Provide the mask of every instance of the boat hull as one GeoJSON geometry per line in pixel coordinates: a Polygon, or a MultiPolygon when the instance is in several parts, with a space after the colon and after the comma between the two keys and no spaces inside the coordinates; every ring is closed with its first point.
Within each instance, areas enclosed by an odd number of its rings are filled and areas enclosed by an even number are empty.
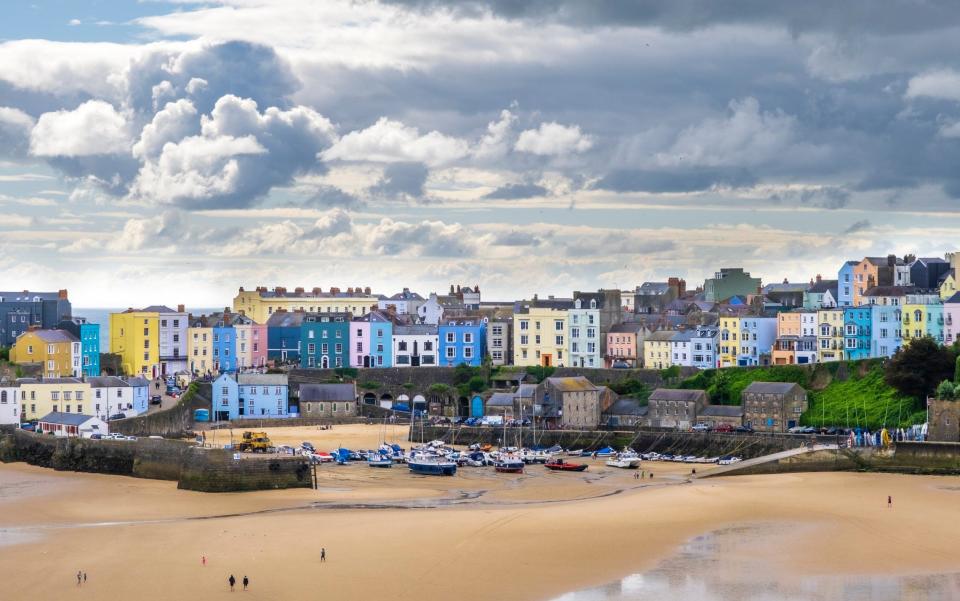
{"type": "Polygon", "coordinates": [[[523,473],[523,465],[516,466],[514,465],[495,465],[495,471],[502,473],[523,473]]]}
{"type": "Polygon", "coordinates": [[[607,466],[623,469],[638,469],[641,464],[641,459],[630,459],[628,460],[610,460],[606,462],[607,466]]]}
{"type": "Polygon", "coordinates": [[[374,468],[391,468],[393,464],[392,460],[388,460],[374,461],[368,461],[368,466],[374,468]]]}
{"type": "Polygon", "coordinates": [[[550,470],[555,471],[578,472],[584,471],[589,467],[585,464],[549,464],[549,463],[544,466],[550,470]]]}
{"type": "Polygon", "coordinates": [[[455,475],[457,467],[455,463],[428,463],[408,462],[408,468],[414,473],[424,475],[450,476],[455,475]]]}

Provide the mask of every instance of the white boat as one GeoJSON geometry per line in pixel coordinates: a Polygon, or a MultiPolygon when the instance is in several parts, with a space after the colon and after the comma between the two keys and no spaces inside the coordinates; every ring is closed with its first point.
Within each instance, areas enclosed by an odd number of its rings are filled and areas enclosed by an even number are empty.
{"type": "Polygon", "coordinates": [[[625,469],[636,469],[640,467],[641,463],[641,459],[634,451],[623,451],[625,452],[618,453],[609,458],[605,463],[607,466],[625,469]]]}

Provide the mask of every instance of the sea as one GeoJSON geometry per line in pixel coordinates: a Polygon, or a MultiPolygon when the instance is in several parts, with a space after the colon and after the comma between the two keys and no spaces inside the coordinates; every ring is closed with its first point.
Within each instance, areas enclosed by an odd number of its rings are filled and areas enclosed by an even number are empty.
{"type": "MultiPolygon", "coordinates": [[[[110,321],[109,317],[111,313],[121,312],[127,310],[127,307],[121,308],[89,308],[73,307],[72,312],[74,317],[83,317],[87,319],[89,323],[95,323],[100,325],[100,352],[105,353],[109,352],[109,346],[110,334],[109,329],[110,321]]],[[[193,308],[187,307],[186,311],[191,314],[197,316],[222,311],[222,308],[193,308]]]]}

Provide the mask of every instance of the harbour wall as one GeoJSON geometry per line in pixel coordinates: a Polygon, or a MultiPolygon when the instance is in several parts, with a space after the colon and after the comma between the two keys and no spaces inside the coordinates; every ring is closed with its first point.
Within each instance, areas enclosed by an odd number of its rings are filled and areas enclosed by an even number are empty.
{"type": "Polygon", "coordinates": [[[192,384],[185,394],[180,398],[177,404],[168,409],[125,419],[110,421],[109,428],[111,432],[117,432],[125,435],[142,437],[151,436],[160,436],[171,438],[188,436],[192,433],[194,425],[194,410],[202,408],[210,410],[211,406],[211,383],[206,383],[197,382],[192,384]]]}
{"type": "Polygon", "coordinates": [[[309,466],[304,460],[294,457],[274,457],[234,459],[232,452],[222,449],[204,449],[183,441],[146,439],[135,441],[123,441],[62,438],[22,431],[0,434],[0,462],[21,462],[57,470],[121,475],[178,482],[178,488],[206,492],[229,492],[272,489],[310,487],[309,466]]]}

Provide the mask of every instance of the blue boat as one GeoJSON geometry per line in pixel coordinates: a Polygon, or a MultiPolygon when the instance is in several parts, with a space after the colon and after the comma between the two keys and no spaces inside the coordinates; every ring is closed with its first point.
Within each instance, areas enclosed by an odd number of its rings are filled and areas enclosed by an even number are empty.
{"type": "Polygon", "coordinates": [[[451,476],[456,474],[457,464],[449,460],[437,457],[431,457],[420,456],[409,459],[407,463],[410,470],[414,473],[425,475],[447,475],[451,476]]]}
{"type": "Polygon", "coordinates": [[[612,448],[608,446],[596,451],[593,455],[596,457],[600,457],[600,458],[613,456],[617,452],[612,448]]]}
{"type": "Polygon", "coordinates": [[[351,458],[351,451],[347,449],[343,448],[338,448],[330,453],[334,458],[335,462],[341,465],[346,464],[351,458]]]}

